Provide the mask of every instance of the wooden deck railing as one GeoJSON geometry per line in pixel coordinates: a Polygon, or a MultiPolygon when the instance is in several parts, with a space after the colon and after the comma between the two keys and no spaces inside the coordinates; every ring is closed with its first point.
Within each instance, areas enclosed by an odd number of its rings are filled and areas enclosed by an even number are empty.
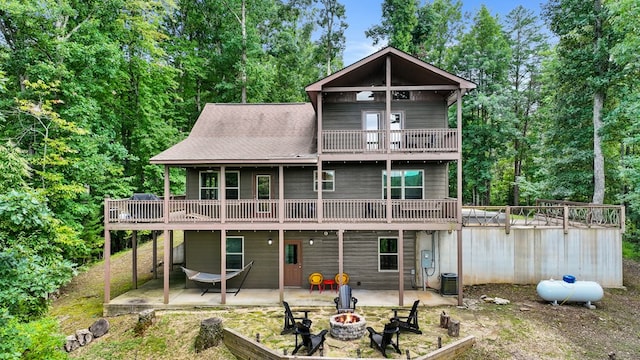
{"type": "MultiPolygon", "coordinates": [[[[456,199],[429,199],[427,200],[391,200],[391,221],[406,222],[456,222],[456,199]]],[[[328,199],[323,201],[323,222],[387,222],[387,201],[379,199],[356,199],[334,200],[328,199]]],[[[164,222],[164,202],[160,200],[118,200],[106,199],[108,211],[107,223],[130,223],[145,222],[159,223],[164,222]]],[[[280,222],[279,200],[227,200],[224,221],[229,222],[280,222]]],[[[169,200],[169,223],[200,222],[223,222],[220,200],[169,200]]],[[[284,222],[318,222],[317,199],[286,199],[283,206],[284,212],[282,218],[284,222]]]]}
{"type": "Polygon", "coordinates": [[[322,132],[322,140],[323,152],[330,153],[383,152],[389,149],[393,152],[456,152],[458,147],[457,140],[457,129],[439,128],[437,129],[419,129],[391,130],[388,138],[385,130],[326,130],[322,132]]]}
{"type": "Polygon", "coordinates": [[[463,226],[472,226],[503,227],[508,228],[512,226],[554,227],[561,227],[565,228],[614,227],[624,229],[624,207],[615,205],[595,205],[591,204],[569,205],[562,206],[555,204],[551,205],[525,206],[505,206],[463,207],[463,226]]]}
{"type": "MultiPolygon", "coordinates": [[[[615,227],[624,229],[624,206],[583,204],[577,205],[563,205],[552,204],[535,206],[499,206],[463,207],[462,221],[464,226],[504,227],[508,230],[511,226],[557,227],[615,227]]],[[[456,211],[456,199],[427,199],[423,200],[391,200],[391,222],[453,223],[457,222],[456,211]]],[[[323,222],[367,222],[378,223],[387,222],[387,201],[383,199],[325,199],[322,203],[323,222]]],[[[164,223],[164,202],[160,200],[120,200],[106,199],[106,206],[109,210],[106,221],[110,223],[164,223]]],[[[278,200],[227,200],[224,221],[229,222],[280,222],[279,204],[278,200]]],[[[220,200],[169,200],[169,223],[203,222],[222,223],[221,204],[220,200]]],[[[285,199],[283,207],[282,221],[287,223],[296,222],[318,222],[317,199],[285,199]]]]}

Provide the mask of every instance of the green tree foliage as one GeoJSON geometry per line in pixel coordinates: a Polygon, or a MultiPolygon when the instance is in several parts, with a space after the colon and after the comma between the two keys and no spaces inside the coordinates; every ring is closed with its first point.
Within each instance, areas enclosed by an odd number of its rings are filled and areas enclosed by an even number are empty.
{"type": "Polygon", "coordinates": [[[536,121],[536,110],[540,105],[542,95],[541,86],[542,57],[548,52],[547,36],[542,32],[539,19],[530,11],[519,5],[507,15],[505,31],[509,39],[511,50],[511,59],[508,77],[510,85],[509,99],[513,120],[512,125],[514,130],[509,139],[511,150],[506,153],[514,155],[510,160],[512,167],[505,167],[507,175],[504,179],[506,192],[502,191],[494,193],[494,199],[500,199],[499,195],[505,196],[500,200],[493,203],[508,203],[514,205],[520,205],[520,182],[536,173],[536,169],[533,159],[534,150],[531,146],[536,143],[540,132],[539,125],[536,121]]]}
{"type": "Polygon", "coordinates": [[[418,10],[419,4],[417,0],[385,0],[382,4],[382,23],[378,25],[374,25],[365,32],[366,36],[373,40],[374,45],[383,40],[387,40],[388,45],[395,47],[406,52],[410,52],[412,48],[412,36],[415,27],[418,22],[416,15],[418,10]]]}
{"type": "Polygon", "coordinates": [[[513,115],[509,107],[507,90],[511,51],[508,41],[498,20],[490,14],[486,7],[482,6],[474,18],[474,22],[469,32],[464,34],[457,45],[452,48],[451,67],[454,72],[476,83],[478,87],[465,98],[463,112],[463,156],[465,160],[463,164],[463,194],[465,202],[481,205],[488,205],[491,200],[491,185],[496,164],[506,150],[504,139],[509,137],[513,132],[513,115]]]}
{"type": "Polygon", "coordinates": [[[640,121],[640,82],[640,64],[637,60],[637,50],[640,46],[640,34],[637,30],[640,26],[640,8],[636,1],[622,0],[607,1],[611,27],[619,40],[611,49],[611,59],[620,71],[615,85],[616,93],[608,99],[613,99],[612,110],[608,114],[605,121],[607,133],[623,134],[621,150],[623,161],[621,168],[621,177],[622,189],[620,193],[620,199],[627,207],[627,218],[629,222],[625,236],[636,249],[640,248],[640,178],[640,121]]]}
{"type": "Polygon", "coordinates": [[[15,317],[10,315],[4,308],[0,307],[0,359],[5,360],[25,360],[29,359],[36,360],[45,359],[58,360],[67,359],[68,357],[61,346],[65,338],[60,334],[57,321],[51,318],[44,318],[28,322],[19,322],[15,317]]]}
{"type": "Polygon", "coordinates": [[[412,48],[411,53],[425,61],[442,68],[446,66],[446,61],[451,40],[455,38],[461,27],[461,12],[462,4],[459,0],[454,1],[450,0],[434,0],[431,2],[426,2],[418,11],[418,21],[412,33],[412,48]]]}
{"type": "Polygon", "coordinates": [[[326,64],[326,75],[330,75],[334,71],[340,69],[342,65],[341,61],[335,62],[336,59],[341,59],[345,46],[345,39],[344,32],[349,25],[345,22],[346,11],[345,7],[336,0],[319,0],[321,6],[319,18],[317,22],[321,32],[320,38],[317,41],[320,57],[326,64]]]}
{"type": "Polygon", "coordinates": [[[617,65],[610,61],[609,49],[617,43],[617,35],[612,31],[609,18],[611,14],[598,0],[590,1],[566,0],[549,1],[545,9],[545,14],[549,20],[551,29],[559,38],[556,50],[557,58],[546,71],[550,72],[551,81],[548,88],[556,97],[546,105],[551,106],[547,112],[549,123],[545,148],[548,152],[544,156],[549,159],[548,170],[548,177],[551,196],[558,198],[567,198],[572,200],[602,203],[605,195],[605,174],[611,174],[617,166],[614,162],[605,167],[604,157],[614,160],[619,148],[615,141],[607,141],[603,121],[611,105],[610,91],[619,73],[617,65]]]}
{"type": "Polygon", "coordinates": [[[69,229],[56,220],[43,202],[30,193],[13,190],[0,196],[0,250],[0,270],[3,275],[0,279],[0,303],[12,315],[24,319],[31,319],[45,313],[48,308],[49,295],[71,279],[73,272],[72,263],[66,259],[75,257],[77,250],[83,246],[69,229]]]}

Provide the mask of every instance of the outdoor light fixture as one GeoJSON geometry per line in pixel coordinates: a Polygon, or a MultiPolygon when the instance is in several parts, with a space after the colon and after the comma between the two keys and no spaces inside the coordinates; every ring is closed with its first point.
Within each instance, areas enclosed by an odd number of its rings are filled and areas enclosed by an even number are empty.
{"type": "Polygon", "coordinates": [[[314,244],[314,240],[313,239],[309,239],[309,245],[313,245],[314,244]]]}
{"type": "Polygon", "coordinates": [[[273,243],[273,241],[270,237],[267,242],[269,244],[267,245],[272,245],[273,243]]]}

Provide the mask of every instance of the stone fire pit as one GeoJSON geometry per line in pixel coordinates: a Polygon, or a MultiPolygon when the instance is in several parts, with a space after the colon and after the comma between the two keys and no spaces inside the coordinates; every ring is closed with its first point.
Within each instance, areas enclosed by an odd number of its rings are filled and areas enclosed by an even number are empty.
{"type": "Polygon", "coordinates": [[[363,336],[366,330],[366,322],[363,316],[353,313],[341,313],[330,316],[330,332],[331,336],[337,339],[345,341],[358,339],[363,336]]]}

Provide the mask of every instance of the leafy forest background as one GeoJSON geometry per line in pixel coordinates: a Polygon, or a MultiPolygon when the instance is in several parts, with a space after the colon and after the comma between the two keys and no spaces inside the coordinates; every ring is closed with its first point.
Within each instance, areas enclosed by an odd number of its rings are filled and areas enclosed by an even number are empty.
{"type": "MultiPolygon", "coordinates": [[[[103,246],[102,218],[104,197],[125,198],[136,192],[163,193],[163,168],[149,164],[149,158],[186,137],[205,103],[263,103],[308,101],[303,87],[343,67],[345,7],[336,0],[0,0],[0,359],[64,358],[55,320],[47,317],[50,294],[69,281],[80,266],[101,258],[103,246]]],[[[543,5],[540,19],[531,10],[518,6],[502,19],[482,7],[474,14],[462,14],[460,0],[383,0],[381,18],[365,32],[373,44],[386,43],[477,84],[477,89],[465,96],[463,112],[463,202],[470,205],[527,205],[539,198],[626,205],[625,252],[640,253],[637,226],[640,216],[640,60],[640,4],[635,0],[552,0],[543,5]]],[[[172,194],[184,193],[184,173],[172,168],[172,194]]]]}

